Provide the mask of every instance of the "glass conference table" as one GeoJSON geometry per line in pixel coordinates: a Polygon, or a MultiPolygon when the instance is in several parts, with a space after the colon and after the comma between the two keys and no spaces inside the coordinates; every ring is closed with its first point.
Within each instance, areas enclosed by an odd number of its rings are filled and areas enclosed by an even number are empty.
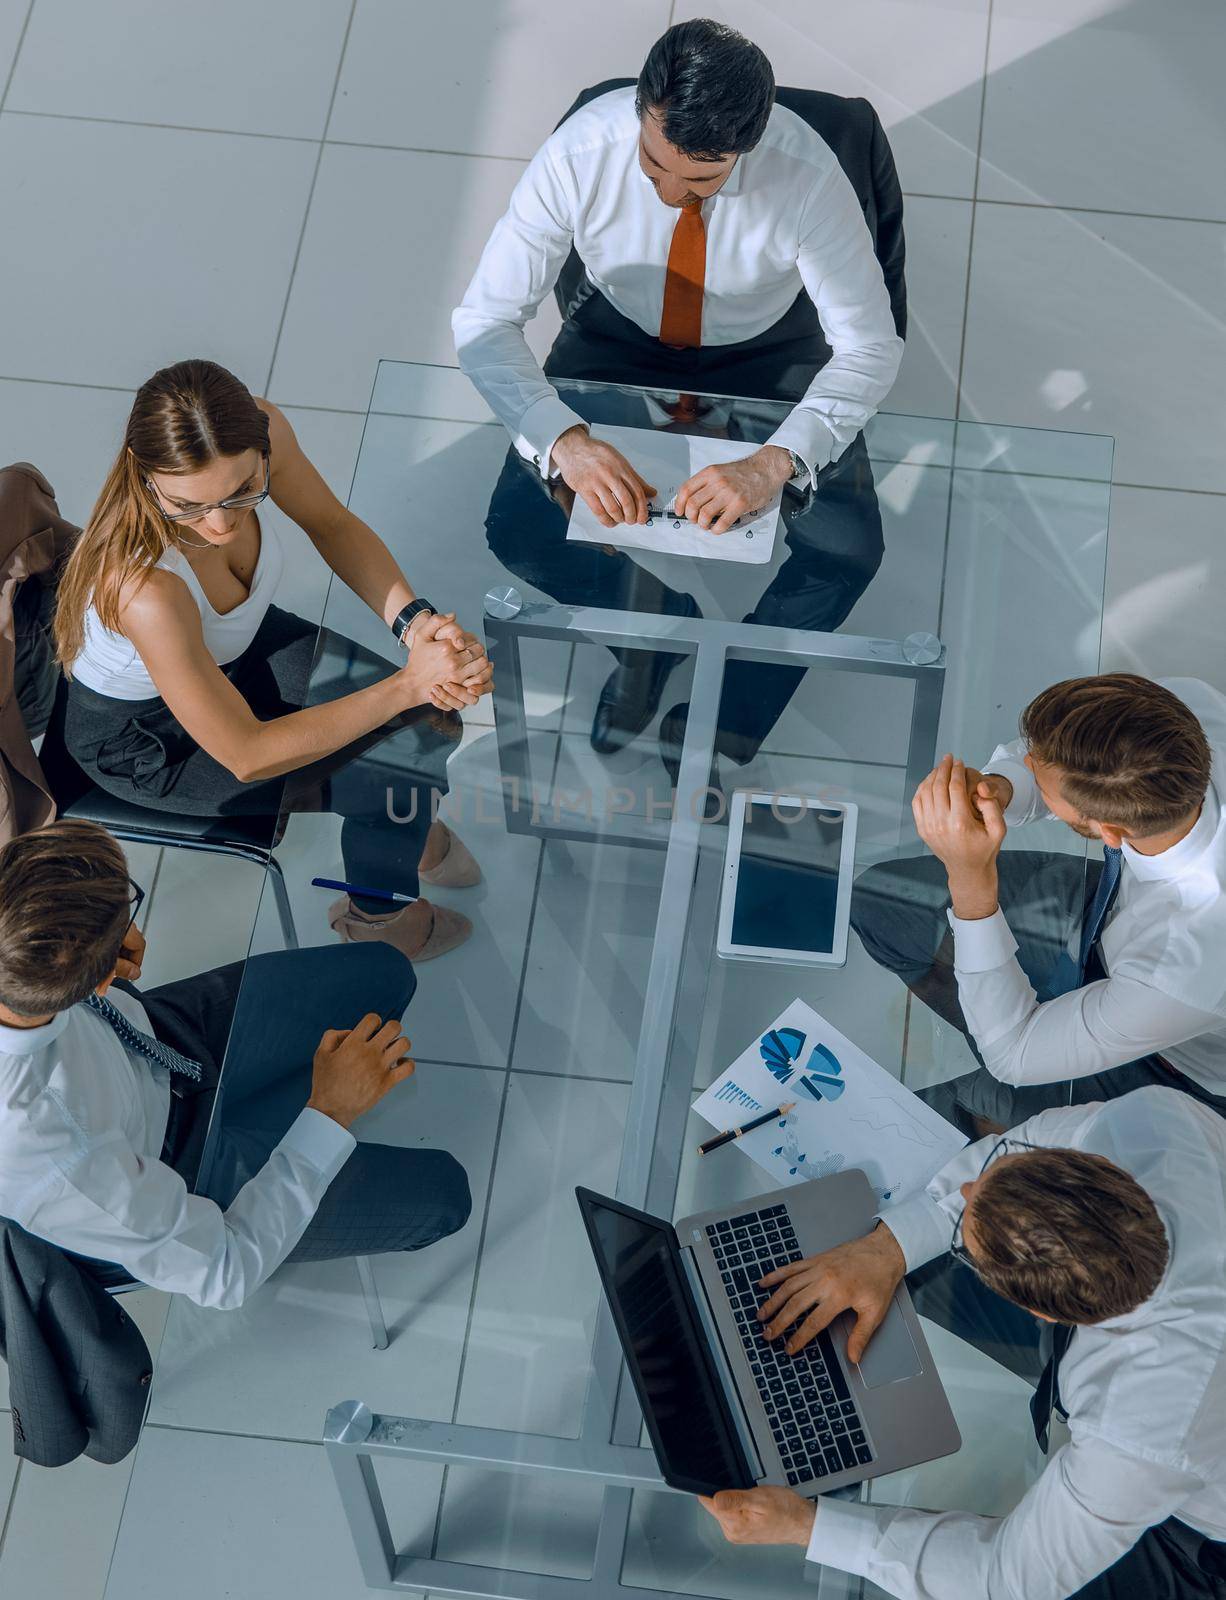
{"type": "MultiPolygon", "coordinates": [[[[374,1351],[352,1262],[286,1267],[237,1314],[172,1304],[107,1590],[109,1600],[166,1592],[143,1535],[176,1430],[324,1444],[333,1478],[315,1468],[301,1517],[349,1525],[348,1584],[524,1600],[621,1594],[717,1596],[868,1593],[871,1586],[805,1567],[800,1551],[727,1547],[697,1502],[662,1485],[602,1297],[573,1190],[582,1184],[669,1219],[755,1195],[773,1181],[735,1146],[698,1157],[707,1128],[691,1102],[798,997],[915,1090],[973,1068],[969,1048],[851,939],[841,967],[725,959],[715,952],[729,797],[738,789],[856,804],[855,870],[919,850],[908,804],[915,785],[947,749],[981,763],[1041,687],[1098,668],[1112,445],[1106,438],[882,414],[844,481],[785,498],[768,560],[714,559],[565,539],[567,515],[456,370],[384,361],[378,369],[349,504],[386,539],[419,592],[487,637],[497,688],[457,728],[441,810],[485,870],[478,889],[428,892],[473,918],[471,941],[421,968],[407,1020],[419,1071],[355,1129],[361,1138],[450,1148],[468,1168],[475,1206],[466,1229],[428,1251],[373,1259],[391,1344],[374,1351]],[[592,749],[592,719],[614,650],[674,656],[651,725],[610,754],[592,749]],[[680,765],[675,786],[661,758],[660,716],[688,704],[668,751],[680,765]]],[[[925,1325],[964,1439],[957,1455],[865,1484],[871,1500],[996,1513],[1007,1509],[1041,1470],[1021,1380],[942,1329],[925,1325]]],[[[558,384],[565,401],[595,425],[651,429],[647,457],[684,450],[677,433],[752,443],[768,438],[785,407],[589,384],[558,384]]],[[[336,818],[295,812],[277,851],[300,945],[334,944],[316,876],[342,877],[336,818]]],[[[324,606],[325,627],[395,660],[387,632],[339,583],[324,606]]],[[[223,1142],[244,1101],[243,1065],[232,1039],[210,1140],[223,1142]]],[[[254,917],[251,952],[283,949],[283,923],[267,890],[254,917]]],[[[272,1521],[260,1570],[294,1572],[295,1528],[272,1521]]],[[[1080,855],[1080,840],[1045,822],[1026,830],[1025,847],[1080,855]]],[[[407,776],[393,738],[361,757],[386,769],[391,806],[407,776]]],[[[312,695],[334,694],[350,668],[333,651],[321,661],[312,695]]],[[[779,827],[781,865],[803,857],[805,833],[779,827]]]]}

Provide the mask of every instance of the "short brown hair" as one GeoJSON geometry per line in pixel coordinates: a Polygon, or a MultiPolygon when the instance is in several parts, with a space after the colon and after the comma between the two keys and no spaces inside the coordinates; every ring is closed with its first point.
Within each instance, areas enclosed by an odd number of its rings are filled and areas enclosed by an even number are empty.
{"type": "Polygon", "coordinates": [[[1113,824],[1144,838],[1179,824],[1202,804],[1209,784],[1211,757],[1207,739],[1197,718],[1171,691],[1144,677],[1121,672],[1061,681],[1044,691],[1023,711],[1019,728],[1032,756],[1061,770],[1061,793],[1086,819],[1113,824]]]}
{"type": "Polygon", "coordinates": [[[1066,1148],[1022,1151],[989,1167],[971,1202],[972,1247],[976,1269],[987,1286],[1015,1304],[1069,1324],[1092,1324],[1131,1312],[1153,1294],[1165,1270],[1170,1252],[1166,1232],[1152,1199],[1130,1174],[1102,1156],[1066,1148]]]}
{"type": "Polygon", "coordinates": [[[131,917],[127,862],[117,841],[98,824],[64,819],[15,838],[0,849],[0,1001],[22,1018],[57,1013],[85,999],[112,971],[131,917]]]}

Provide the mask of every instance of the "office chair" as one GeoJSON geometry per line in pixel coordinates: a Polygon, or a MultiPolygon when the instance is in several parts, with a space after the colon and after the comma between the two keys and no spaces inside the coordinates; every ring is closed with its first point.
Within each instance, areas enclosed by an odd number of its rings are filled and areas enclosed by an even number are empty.
{"type": "Polygon", "coordinates": [[[233,856],[264,867],[270,879],[285,948],[299,947],[284,874],[272,851],[280,838],[278,818],[267,816],[197,816],[150,809],[116,798],[94,784],[72,758],[64,734],[68,692],[67,679],[60,677],[38,758],[60,816],[97,822],[122,841],[233,856]]]}

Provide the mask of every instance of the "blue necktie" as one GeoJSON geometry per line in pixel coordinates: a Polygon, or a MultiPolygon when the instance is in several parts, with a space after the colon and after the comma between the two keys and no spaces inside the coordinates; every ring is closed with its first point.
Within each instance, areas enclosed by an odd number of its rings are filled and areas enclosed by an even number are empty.
{"type": "Polygon", "coordinates": [[[1049,1447],[1050,1421],[1053,1412],[1067,1422],[1067,1413],[1061,1401],[1059,1386],[1059,1365],[1069,1346],[1075,1329],[1071,1325],[1055,1324],[1052,1333],[1052,1350],[1030,1402],[1030,1407],[1036,1438],[1045,1454],[1049,1447]]]}
{"type": "Polygon", "coordinates": [[[1091,952],[1100,935],[1119,888],[1122,866],[1122,849],[1104,845],[1104,860],[1094,897],[1083,924],[1079,961],[1080,983],[1083,984],[1091,952]]]}
{"type": "Polygon", "coordinates": [[[1062,952],[1039,994],[1040,1001],[1046,1001],[1075,990],[1085,985],[1087,968],[1094,947],[1099,938],[1119,889],[1122,867],[1122,849],[1104,846],[1104,860],[1094,896],[1083,921],[1079,957],[1076,963],[1066,950],[1062,952]]]}
{"type": "Polygon", "coordinates": [[[136,1027],[112,1002],[96,994],[90,994],[84,1004],[109,1024],[125,1047],[155,1064],[184,1075],[197,1082],[202,1081],[203,1074],[200,1063],[170,1047],[163,1044],[151,1035],[136,1027]]]}

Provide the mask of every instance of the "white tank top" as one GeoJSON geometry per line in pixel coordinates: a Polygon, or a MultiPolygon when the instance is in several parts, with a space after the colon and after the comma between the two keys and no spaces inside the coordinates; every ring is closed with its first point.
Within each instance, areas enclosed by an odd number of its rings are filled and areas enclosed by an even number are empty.
{"type": "MultiPolygon", "coordinates": [[[[281,545],[271,522],[259,524],[260,549],[248,597],[225,614],[217,613],[208,600],[193,569],[181,551],[171,548],[158,563],[159,568],[173,572],[184,581],[200,612],[205,645],[220,667],[234,661],[249,647],[268,610],[285,565],[281,545]]],[[[134,645],[123,635],[104,627],[91,603],[85,616],[83,648],[71,667],[74,679],[99,694],[122,700],[137,700],[159,697],[159,692],[134,645]]]]}

